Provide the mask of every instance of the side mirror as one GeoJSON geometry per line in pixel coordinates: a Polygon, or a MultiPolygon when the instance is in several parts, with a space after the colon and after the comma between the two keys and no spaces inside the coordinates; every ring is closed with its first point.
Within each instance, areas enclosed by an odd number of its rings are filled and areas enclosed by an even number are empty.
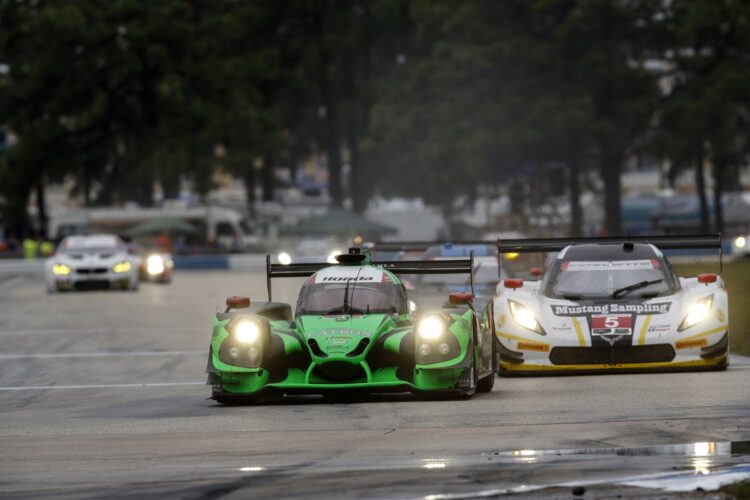
{"type": "Polygon", "coordinates": [[[249,297],[239,296],[231,296],[226,299],[226,308],[225,312],[228,312],[233,309],[245,309],[250,307],[251,302],[249,297]]]}
{"type": "Polygon", "coordinates": [[[533,267],[531,268],[530,269],[530,274],[533,276],[538,277],[543,275],[544,273],[544,269],[540,267],[533,267]]]}
{"type": "Polygon", "coordinates": [[[717,275],[713,273],[701,273],[703,274],[698,274],[697,278],[699,283],[710,284],[708,283],[713,283],[717,281],[717,275]]]}
{"type": "Polygon", "coordinates": [[[475,298],[474,294],[470,293],[462,292],[454,292],[449,294],[449,303],[456,305],[463,305],[471,303],[475,298]]]}
{"type": "Polygon", "coordinates": [[[505,288],[509,288],[514,289],[521,288],[523,285],[523,280],[521,279],[515,278],[513,279],[506,279],[504,280],[504,284],[505,288]]]}

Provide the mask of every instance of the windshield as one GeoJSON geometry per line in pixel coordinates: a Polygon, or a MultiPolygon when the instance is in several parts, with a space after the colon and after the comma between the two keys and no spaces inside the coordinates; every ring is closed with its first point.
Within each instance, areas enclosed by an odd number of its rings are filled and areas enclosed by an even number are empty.
{"type": "Polygon", "coordinates": [[[297,315],[304,314],[315,314],[319,315],[352,313],[356,314],[375,313],[406,312],[405,296],[399,285],[391,283],[368,283],[356,282],[352,279],[347,286],[346,282],[311,284],[304,286],[301,291],[297,307],[297,315]],[[347,310],[344,310],[344,300],[345,292],[347,292],[347,310]]]}
{"type": "Polygon", "coordinates": [[[563,298],[573,300],[589,298],[612,298],[614,293],[620,289],[643,282],[653,282],[653,283],[634,288],[628,292],[618,294],[618,298],[649,298],[665,294],[672,293],[671,282],[659,260],[645,260],[615,261],[558,261],[550,274],[545,287],[546,295],[553,298],[563,298]]]}
{"type": "Polygon", "coordinates": [[[67,255],[99,254],[111,254],[118,253],[123,251],[124,249],[113,246],[111,247],[81,247],[65,248],[59,252],[67,255]]]}

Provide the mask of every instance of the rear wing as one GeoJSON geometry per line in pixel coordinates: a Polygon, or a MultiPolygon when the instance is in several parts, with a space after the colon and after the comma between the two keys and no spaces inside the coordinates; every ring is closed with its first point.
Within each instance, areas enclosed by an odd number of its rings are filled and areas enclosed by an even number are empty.
{"type": "Polygon", "coordinates": [[[558,252],[570,245],[583,244],[615,244],[636,243],[651,244],[661,249],[709,249],[713,248],[721,250],[722,246],[722,236],[718,233],[708,235],[670,236],[646,236],[612,237],[568,238],[509,239],[497,241],[498,253],[519,253],[558,252]]]}
{"type": "MultiPolygon", "coordinates": [[[[468,259],[454,259],[411,261],[391,261],[373,262],[372,265],[398,275],[423,274],[469,274],[471,291],[474,292],[473,274],[474,260],[473,253],[468,259]]],[[[284,278],[307,277],[324,268],[335,266],[338,264],[320,263],[294,263],[286,265],[271,263],[271,256],[266,255],[266,265],[268,300],[272,301],[272,287],[271,282],[273,278],[284,278]]]]}
{"type": "Polygon", "coordinates": [[[619,244],[634,243],[651,244],[662,250],[689,249],[718,249],[720,260],[720,270],[723,266],[722,234],[705,234],[700,235],[656,236],[601,237],[577,238],[549,238],[527,239],[509,239],[497,241],[497,248],[499,253],[525,253],[558,252],[571,245],[584,244],[619,244]]]}
{"type": "Polygon", "coordinates": [[[364,245],[368,250],[383,251],[424,251],[431,247],[449,245],[457,246],[492,245],[496,243],[496,240],[459,240],[453,241],[449,240],[433,241],[399,241],[375,242],[364,245]]]}

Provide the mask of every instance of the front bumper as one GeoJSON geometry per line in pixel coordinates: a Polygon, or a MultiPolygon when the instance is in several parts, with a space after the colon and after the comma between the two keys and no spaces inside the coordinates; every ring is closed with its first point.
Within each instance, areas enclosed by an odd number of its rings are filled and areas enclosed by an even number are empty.
{"type": "Polygon", "coordinates": [[[718,331],[710,331],[705,334],[674,341],[650,344],[608,347],[579,345],[556,346],[537,341],[533,342],[520,339],[514,342],[506,338],[499,338],[500,374],[505,375],[540,375],[574,373],[717,370],[725,369],[728,365],[728,330],[725,328],[718,331]]]}
{"type": "Polygon", "coordinates": [[[128,289],[133,287],[138,284],[138,276],[135,272],[115,273],[113,271],[97,272],[91,272],[87,269],[75,269],[68,275],[61,276],[57,275],[53,275],[50,280],[53,287],[58,290],[84,290],[107,289],[128,289]]]}

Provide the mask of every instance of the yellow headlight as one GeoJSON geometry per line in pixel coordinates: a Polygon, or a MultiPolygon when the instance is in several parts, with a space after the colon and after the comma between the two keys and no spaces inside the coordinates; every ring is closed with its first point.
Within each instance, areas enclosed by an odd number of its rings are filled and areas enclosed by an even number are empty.
{"type": "Polygon", "coordinates": [[[125,262],[120,262],[114,265],[112,270],[116,273],[124,273],[130,271],[131,267],[131,263],[127,261],[123,261],[125,262]]]}
{"type": "Polygon", "coordinates": [[[545,334],[543,330],[530,309],[521,303],[509,300],[509,304],[512,315],[517,324],[525,328],[540,334],[545,334]]]}
{"type": "Polygon", "coordinates": [[[693,304],[688,311],[687,315],[678,329],[678,331],[681,331],[691,327],[707,319],[710,313],[713,299],[713,294],[693,304]]]}
{"type": "Polygon", "coordinates": [[[253,343],[260,337],[261,331],[260,326],[256,321],[248,319],[244,319],[236,322],[233,327],[233,330],[236,340],[242,343],[253,343]]]}
{"type": "Polygon", "coordinates": [[[147,269],[147,273],[151,275],[157,275],[163,273],[165,269],[165,263],[163,258],[159,255],[152,255],[148,257],[146,265],[147,269]]]}
{"type": "Polygon", "coordinates": [[[438,317],[434,316],[427,316],[418,323],[417,332],[421,338],[428,340],[434,340],[440,337],[445,332],[445,322],[438,317]]]}
{"type": "Polygon", "coordinates": [[[746,238],[743,236],[738,236],[735,240],[735,246],[738,248],[745,248],[746,244],[746,238]]]}
{"type": "Polygon", "coordinates": [[[54,274],[57,275],[69,275],[71,272],[71,268],[65,264],[63,264],[57,263],[59,264],[54,264],[52,268],[54,274]]]}

